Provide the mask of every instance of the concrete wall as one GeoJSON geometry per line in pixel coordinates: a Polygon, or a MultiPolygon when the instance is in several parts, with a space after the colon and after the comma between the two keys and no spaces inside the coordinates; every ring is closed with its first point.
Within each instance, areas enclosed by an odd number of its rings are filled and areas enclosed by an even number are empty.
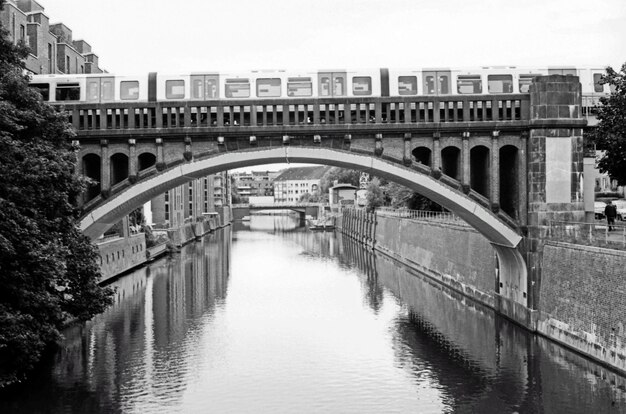
{"type": "Polygon", "coordinates": [[[114,238],[97,243],[101,259],[101,269],[102,275],[101,282],[105,281],[139,265],[146,262],[146,249],[145,236],[142,232],[125,238],[114,238]]]}
{"type": "Polygon", "coordinates": [[[423,222],[411,220],[377,216],[375,232],[375,249],[418,269],[447,285],[489,306],[494,308],[494,294],[496,283],[496,258],[494,249],[483,236],[470,227],[432,222],[423,222]]]}
{"type": "Polygon", "coordinates": [[[537,327],[538,332],[607,364],[626,372],[626,252],[587,246],[550,242],[545,245],[543,255],[542,283],[540,289],[539,317],[537,327]]]}

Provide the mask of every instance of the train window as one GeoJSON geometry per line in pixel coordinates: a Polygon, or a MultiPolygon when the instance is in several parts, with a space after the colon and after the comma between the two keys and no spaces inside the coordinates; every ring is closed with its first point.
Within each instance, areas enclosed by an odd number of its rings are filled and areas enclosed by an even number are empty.
{"type": "Polygon", "coordinates": [[[321,78],[320,83],[320,96],[330,96],[330,77],[325,76],[321,78]]]}
{"type": "Polygon", "coordinates": [[[288,78],[287,89],[287,95],[291,97],[308,96],[312,96],[312,83],[310,77],[304,77],[302,78],[288,78]]]}
{"type": "Polygon", "coordinates": [[[226,79],[225,92],[226,98],[250,98],[250,84],[248,79],[226,79]]]}
{"type": "Polygon", "coordinates": [[[99,99],[100,88],[98,87],[100,86],[98,80],[89,80],[87,84],[87,100],[90,101],[98,101],[99,99]]]}
{"type": "Polygon", "coordinates": [[[217,79],[206,79],[205,82],[205,88],[206,98],[211,99],[219,98],[218,97],[218,83],[217,79]]]}
{"type": "Polygon", "coordinates": [[[334,88],[333,90],[334,96],[341,96],[345,95],[345,80],[343,77],[339,76],[333,76],[334,80],[334,88]]]}
{"type": "Polygon", "coordinates": [[[185,85],[184,80],[166,80],[166,99],[180,99],[185,97],[185,85]]]}
{"type": "Polygon", "coordinates": [[[121,81],[120,84],[120,98],[123,100],[137,100],[139,97],[139,81],[121,81]]]}
{"type": "Polygon", "coordinates": [[[448,94],[450,93],[449,88],[449,79],[448,75],[439,75],[440,93],[441,94],[448,94]]]}
{"type": "Polygon", "coordinates": [[[113,84],[113,80],[111,79],[102,79],[101,84],[101,98],[104,100],[113,100],[114,98],[113,84]]]}
{"type": "Polygon", "coordinates": [[[427,92],[427,94],[435,94],[436,92],[435,76],[431,75],[425,77],[425,84],[427,92]]]}
{"type": "Polygon", "coordinates": [[[259,78],[256,83],[257,87],[257,97],[281,97],[281,78],[259,78]]]}
{"type": "Polygon", "coordinates": [[[600,83],[602,79],[602,74],[598,73],[594,73],[593,76],[594,88],[594,92],[603,92],[604,88],[603,84],[600,83]]]}
{"type": "Polygon", "coordinates": [[[512,75],[488,75],[488,93],[513,93],[513,86],[512,75]]]}
{"type": "Polygon", "coordinates": [[[55,97],[57,101],[76,101],[80,99],[80,87],[78,83],[68,83],[66,84],[56,84],[56,90],[55,97]]]}
{"type": "Polygon", "coordinates": [[[417,95],[417,76],[398,76],[398,91],[399,95],[417,95]]]}
{"type": "Polygon", "coordinates": [[[203,80],[201,77],[199,78],[192,78],[191,83],[191,95],[193,99],[204,99],[203,80]]]}
{"type": "Polygon", "coordinates": [[[45,101],[49,101],[50,95],[50,85],[47,83],[37,83],[33,84],[30,84],[30,86],[38,90],[41,95],[42,95],[42,99],[45,101]]]}
{"type": "Polygon", "coordinates": [[[367,77],[352,77],[353,89],[353,95],[371,95],[372,91],[371,84],[372,82],[371,77],[367,76],[367,77]]]}
{"type": "Polygon", "coordinates": [[[532,83],[534,78],[542,75],[530,74],[526,74],[524,75],[520,75],[519,80],[519,92],[522,93],[529,93],[530,87],[532,83]]]}
{"type": "Polygon", "coordinates": [[[459,75],[457,79],[457,90],[459,94],[478,94],[482,93],[482,84],[480,75],[459,75]]]}

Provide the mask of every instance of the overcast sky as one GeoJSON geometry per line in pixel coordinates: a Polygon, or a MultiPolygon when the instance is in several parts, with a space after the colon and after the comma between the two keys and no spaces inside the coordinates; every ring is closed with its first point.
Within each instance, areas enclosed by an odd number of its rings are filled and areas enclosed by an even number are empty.
{"type": "Polygon", "coordinates": [[[192,0],[178,1],[152,0],[39,0],[52,22],[64,21],[73,31],[74,39],[83,39],[90,43],[102,66],[112,73],[137,74],[153,71],[174,74],[194,71],[302,68],[372,68],[469,67],[493,65],[535,66],[542,65],[619,66],[626,61],[626,0],[344,0],[299,1],[295,0],[192,0]]]}

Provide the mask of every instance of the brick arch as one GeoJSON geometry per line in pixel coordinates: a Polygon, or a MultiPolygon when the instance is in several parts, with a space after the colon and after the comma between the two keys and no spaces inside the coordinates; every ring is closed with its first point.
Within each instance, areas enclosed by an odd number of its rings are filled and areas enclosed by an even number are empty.
{"type": "Polygon", "coordinates": [[[526,305],[526,283],[527,271],[524,260],[517,248],[522,238],[514,229],[501,220],[488,209],[466,195],[431,176],[399,164],[362,154],[327,148],[297,147],[272,147],[251,151],[227,152],[193,160],[167,169],[120,191],[94,207],[80,222],[80,227],[84,234],[92,238],[97,237],[135,208],[167,190],[183,184],[189,180],[226,170],[256,165],[289,161],[330,165],[367,171],[405,186],[427,197],[445,207],[462,218],[487,238],[494,247],[499,259],[499,277],[505,288],[500,293],[517,302],[526,305]]]}

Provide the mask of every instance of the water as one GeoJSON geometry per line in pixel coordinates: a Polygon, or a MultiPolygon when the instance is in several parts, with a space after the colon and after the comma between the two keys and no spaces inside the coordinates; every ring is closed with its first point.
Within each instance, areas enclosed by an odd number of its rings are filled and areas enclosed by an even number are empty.
{"type": "Polygon", "coordinates": [[[308,232],[292,217],[253,216],[251,223],[244,223],[231,235],[230,230],[206,237],[202,242],[185,247],[179,255],[160,260],[113,283],[118,287],[116,305],[87,324],[67,331],[64,345],[47,367],[22,388],[0,395],[0,413],[17,413],[442,413],[626,413],[625,379],[546,340],[534,336],[464,298],[379,255],[373,254],[337,234],[308,232]]]}

